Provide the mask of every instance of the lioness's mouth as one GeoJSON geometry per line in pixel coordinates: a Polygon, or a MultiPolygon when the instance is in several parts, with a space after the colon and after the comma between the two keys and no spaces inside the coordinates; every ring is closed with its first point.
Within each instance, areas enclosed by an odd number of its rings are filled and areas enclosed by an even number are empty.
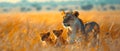
{"type": "Polygon", "coordinates": [[[70,26],[70,24],[64,23],[64,26],[67,26],[65,27],[70,26]]]}

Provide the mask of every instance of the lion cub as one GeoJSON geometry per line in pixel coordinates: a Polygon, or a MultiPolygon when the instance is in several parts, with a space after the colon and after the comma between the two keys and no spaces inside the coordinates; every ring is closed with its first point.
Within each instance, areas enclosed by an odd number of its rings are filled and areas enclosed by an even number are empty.
{"type": "Polygon", "coordinates": [[[41,38],[41,40],[46,42],[47,44],[57,46],[55,47],[60,47],[60,46],[68,44],[67,40],[62,36],[63,32],[63,29],[59,29],[61,30],[54,30],[51,32],[44,33],[41,38]]]}

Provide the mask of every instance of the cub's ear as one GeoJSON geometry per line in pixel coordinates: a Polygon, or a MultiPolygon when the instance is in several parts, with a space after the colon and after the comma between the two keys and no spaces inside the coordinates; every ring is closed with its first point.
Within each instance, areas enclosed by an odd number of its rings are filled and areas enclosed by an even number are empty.
{"type": "Polygon", "coordinates": [[[55,31],[57,30],[53,30],[53,33],[57,32],[55,31]]]}
{"type": "Polygon", "coordinates": [[[77,17],[79,16],[79,12],[78,11],[74,11],[73,14],[74,15],[77,17]]]}
{"type": "Polygon", "coordinates": [[[48,32],[47,35],[50,36],[50,32],[48,32]]]}
{"type": "Polygon", "coordinates": [[[60,31],[63,32],[62,28],[60,31]]]}

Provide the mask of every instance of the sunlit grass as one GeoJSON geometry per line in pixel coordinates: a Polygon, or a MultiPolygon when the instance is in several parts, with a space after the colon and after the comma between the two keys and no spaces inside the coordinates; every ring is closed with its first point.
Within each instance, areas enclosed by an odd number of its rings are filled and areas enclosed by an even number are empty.
{"type": "MultiPolygon", "coordinates": [[[[40,12],[38,13],[8,13],[0,14],[0,51],[36,51],[45,50],[43,46],[42,47],[42,42],[40,38],[40,33],[45,32],[50,32],[55,29],[63,29],[62,22],[62,15],[61,17],[60,12],[40,12]]],[[[80,12],[80,16],[79,17],[84,21],[82,22],[95,21],[100,25],[100,37],[101,43],[100,50],[108,51],[111,50],[119,50],[118,46],[119,48],[120,46],[120,42],[118,41],[120,37],[120,22],[119,24],[120,17],[119,13],[120,13],[119,11],[113,12],[100,12],[93,11],[89,12],[80,12]],[[108,34],[108,35],[105,34],[109,33],[108,34]],[[117,46],[116,44],[117,42],[117,46]],[[113,47],[114,45],[114,49],[113,47]],[[106,39],[108,40],[105,40],[106,39]]],[[[78,44],[74,45],[69,45],[68,47],[61,49],[64,51],[70,51],[74,49],[79,50],[81,50],[81,49],[78,45],[78,44]],[[72,47],[73,49],[71,49],[72,47]]],[[[46,47],[47,51],[49,51],[51,49],[52,51],[56,51],[56,48],[50,47],[46,47]]],[[[66,30],[64,30],[63,35],[65,40],[67,37],[66,32],[68,31],[66,30]]],[[[95,51],[95,48],[88,48],[87,50],[95,51]]],[[[52,37],[53,39],[56,37],[52,37]]]]}

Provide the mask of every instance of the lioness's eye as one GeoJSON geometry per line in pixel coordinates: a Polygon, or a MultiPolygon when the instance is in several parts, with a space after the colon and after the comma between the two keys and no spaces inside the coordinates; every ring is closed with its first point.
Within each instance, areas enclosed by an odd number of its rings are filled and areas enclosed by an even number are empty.
{"type": "Polygon", "coordinates": [[[71,17],[68,18],[71,20],[73,20],[73,18],[71,17]]]}

